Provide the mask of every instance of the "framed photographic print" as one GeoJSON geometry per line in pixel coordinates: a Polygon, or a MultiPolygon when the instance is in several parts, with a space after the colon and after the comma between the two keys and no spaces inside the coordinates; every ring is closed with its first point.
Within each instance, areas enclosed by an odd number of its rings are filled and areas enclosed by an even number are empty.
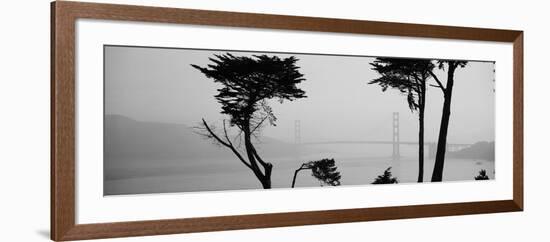
{"type": "Polygon", "coordinates": [[[523,211],[523,31],[274,15],[58,1],[52,3],[51,238],[58,241],[320,224],[502,212],[523,211]]]}

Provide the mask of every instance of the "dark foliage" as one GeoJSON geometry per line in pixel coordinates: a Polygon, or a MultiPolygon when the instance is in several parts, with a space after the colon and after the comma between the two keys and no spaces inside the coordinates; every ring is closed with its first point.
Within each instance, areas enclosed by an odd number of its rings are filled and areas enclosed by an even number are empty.
{"type": "Polygon", "coordinates": [[[276,117],[268,103],[269,99],[275,99],[282,103],[285,99],[291,101],[306,97],[304,91],[295,86],[305,80],[295,64],[299,60],[292,56],[282,59],[276,56],[256,55],[251,57],[243,56],[235,56],[228,53],[210,58],[211,63],[206,67],[191,65],[207,77],[222,85],[215,98],[222,106],[221,114],[227,114],[230,118],[228,127],[223,122],[223,131],[218,135],[212,126],[211,128],[203,118],[200,130],[201,134],[230,149],[240,161],[252,171],[265,189],[271,188],[271,178],[272,164],[263,160],[252,143],[252,137],[257,137],[256,135],[267,120],[270,125],[275,125],[276,117]],[[238,136],[233,138],[229,137],[228,129],[235,126],[239,129],[238,136]],[[242,155],[238,149],[243,139],[246,155],[242,155]],[[238,145],[232,144],[238,140],[238,145]]]}
{"type": "Polygon", "coordinates": [[[486,174],[486,170],[482,169],[481,171],[480,169],[478,176],[474,177],[475,180],[489,180],[489,178],[486,174]]]}
{"type": "Polygon", "coordinates": [[[292,187],[294,187],[297,174],[299,171],[308,169],[312,170],[312,176],[314,177],[324,184],[331,186],[339,186],[340,184],[341,174],[337,170],[334,159],[323,159],[316,161],[310,161],[302,164],[300,168],[296,170],[293,178],[292,187]]]}
{"type": "Polygon", "coordinates": [[[423,99],[425,95],[425,84],[429,77],[429,72],[434,69],[434,65],[431,60],[417,59],[385,58],[376,58],[372,64],[371,62],[372,69],[379,73],[380,77],[369,82],[369,84],[377,84],[381,86],[383,91],[385,91],[389,88],[397,89],[406,96],[409,107],[412,111],[416,111],[421,107],[423,99]]]}
{"type": "Polygon", "coordinates": [[[215,58],[209,58],[215,64],[209,64],[207,68],[200,67],[196,65],[191,65],[195,68],[199,70],[209,78],[212,78],[215,82],[224,85],[217,91],[219,92],[215,97],[222,106],[222,113],[230,115],[230,126],[236,125],[241,128],[258,124],[266,119],[274,126],[276,118],[266,101],[270,99],[276,99],[281,103],[285,100],[293,100],[306,97],[305,92],[297,87],[296,85],[305,80],[295,64],[299,60],[293,56],[284,59],[274,56],[261,55],[252,57],[240,56],[235,56],[228,53],[223,55],[215,55],[215,58]]]}
{"type": "Polygon", "coordinates": [[[384,171],[383,175],[379,175],[371,184],[397,184],[398,182],[397,178],[396,177],[392,177],[391,168],[391,166],[384,171]]]}
{"type": "Polygon", "coordinates": [[[312,176],[321,181],[325,184],[332,186],[336,186],[340,185],[340,181],[339,181],[341,177],[340,172],[336,171],[337,167],[335,165],[335,159],[323,159],[318,161],[308,162],[307,166],[312,169],[312,176]]]}

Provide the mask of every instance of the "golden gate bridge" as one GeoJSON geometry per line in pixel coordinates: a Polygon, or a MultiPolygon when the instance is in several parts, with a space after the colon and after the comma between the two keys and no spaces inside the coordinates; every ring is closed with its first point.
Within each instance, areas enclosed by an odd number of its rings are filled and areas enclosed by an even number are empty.
{"type": "MultiPolygon", "coordinates": [[[[294,132],[295,144],[304,145],[317,145],[340,144],[379,144],[392,145],[392,159],[399,160],[401,156],[400,151],[400,146],[405,145],[412,145],[417,146],[420,144],[416,141],[401,141],[399,133],[399,112],[393,112],[392,117],[392,141],[380,140],[334,140],[330,141],[310,142],[306,142],[302,143],[301,136],[301,127],[300,120],[295,120],[294,127],[294,132]]],[[[447,151],[455,151],[466,148],[471,146],[473,144],[457,143],[447,143],[446,148],[447,151]]],[[[435,157],[437,149],[437,142],[424,142],[424,146],[428,146],[428,156],[431,158],[435,157]]]]}

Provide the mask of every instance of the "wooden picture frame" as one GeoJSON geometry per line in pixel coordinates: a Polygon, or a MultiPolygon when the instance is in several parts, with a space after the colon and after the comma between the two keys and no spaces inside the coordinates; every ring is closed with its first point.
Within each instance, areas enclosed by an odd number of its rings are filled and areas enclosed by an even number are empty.
{"type": "Polygon", "coordinates": [[[519,211],[523,211],[523,32],[519,31],[397,23],[352,20],[305,17],[182,9],[58,1],[51,4],[51,239],[57,241],[168,234],[290,226],[428,217],[519,211]],[[92,19],[204,25],[343,33],[448,39],[504,42],[513,43],[513,199],[507,200],[442,204],[432,204],[390,207],[349,209],[248,215],[226,216],[144,221],[134,221],[94,224],[76,224],[75,219],[75,108],[75,21],[82,18],[92,19]]]}

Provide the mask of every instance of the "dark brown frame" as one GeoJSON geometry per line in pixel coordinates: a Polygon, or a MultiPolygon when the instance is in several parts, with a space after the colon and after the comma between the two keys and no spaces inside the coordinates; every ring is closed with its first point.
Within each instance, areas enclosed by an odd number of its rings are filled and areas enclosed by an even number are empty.
{"type": "Polygon", "coordinates": [[[411,218],[518,211],[523,211],[523,31],[442,26],[336,19],[244,13],[197,10],[136,6],[57,1],[51,3],[51,239],[58,241],[197,232],[336,223],[411,218]],[[75,224],[75,21],[80,18],[167,23],[207,25],[328,32],[469,40],[492,41],[513,43],[513,200],[508,200],[371,208],[247,215],[192,218],[146,221],[135,221],[95,224],[75,224]]]}

